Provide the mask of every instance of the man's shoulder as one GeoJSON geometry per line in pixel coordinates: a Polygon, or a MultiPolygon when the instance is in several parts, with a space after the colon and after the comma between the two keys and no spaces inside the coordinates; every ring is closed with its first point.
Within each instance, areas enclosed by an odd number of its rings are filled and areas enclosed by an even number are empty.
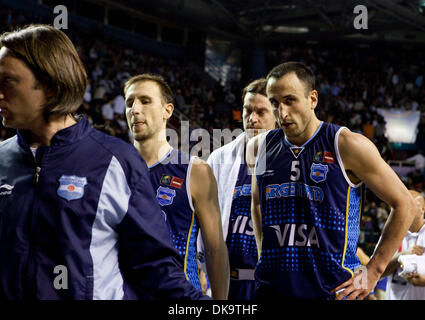
{"type": "MultiPolygon", "coordinates": [[[[146,165],[143,159],[138,153],[134,146],[118,138],[99,131],[94,129],[91,134],[91,138],[97,142],[99,148],[97,151],[103,150],[103,152],[108,153],[117,159],[121,164],[121,165],[127,167],[127,165],[138,165],[142,163],[146,166],[146,165]]],[[[96,152],[95,150],[92,152],[96,152]]]]}
{"type": "Polygon", "coordinates": [[[215,150],[214,150],[212,154],[216,153],[220,153],[225,152],[234,148],[239,144],[243,143],[243,140],[246,134],[244,132],[239,135],[233,140],[229,142],[221,147],[220,147],[215,150]]]}

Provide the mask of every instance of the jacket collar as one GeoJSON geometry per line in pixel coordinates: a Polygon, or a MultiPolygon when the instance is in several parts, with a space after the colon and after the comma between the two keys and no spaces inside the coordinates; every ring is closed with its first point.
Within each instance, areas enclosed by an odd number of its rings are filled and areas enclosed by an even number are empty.
{"type": "MultiPolygon", "coordinates": [[[[51,146],[55,146],[69,144],[78,141],[87,135],[92,129],[91,125],[86,118],[81,115],[75,118],[77,122],[73,125],[69,127],[63,129],[57,132],[52,138],[51,142],[51,146]]],[[[17,130],[18,142],[20,146],[24,148],[28,148],[28,144],[25,138],[25,130],[17,130]]]]}

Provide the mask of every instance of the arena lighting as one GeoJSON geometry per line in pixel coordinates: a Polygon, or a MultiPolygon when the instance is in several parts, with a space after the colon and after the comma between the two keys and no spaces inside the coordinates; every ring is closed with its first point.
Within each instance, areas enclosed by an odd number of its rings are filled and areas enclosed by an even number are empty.
{"type": "Polygon", "coordinates": [[[272,31],[280,33],[305,33],[309,32],[309,28],[305,27],[300,27],[282,26],[274,27],[269,25],[265,25],[263,28],[263,31],[272,31]]]}
{"type": "Polygon", "coordinates": [[[381,116],[383,116],[386,122],[386,135],[389,141],[393,143],[404,143],[411,144],[415,143],[418,130],[418,126],[420,118],[420,111],[408,111],[401,109],[389,109],[389,110],[378,108],[377,111],[381,116]]]}

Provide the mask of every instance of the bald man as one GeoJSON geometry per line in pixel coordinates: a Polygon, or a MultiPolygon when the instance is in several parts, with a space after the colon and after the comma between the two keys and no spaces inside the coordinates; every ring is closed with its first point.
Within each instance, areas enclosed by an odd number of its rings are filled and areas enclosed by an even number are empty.
{"type": "Polygon", "coordinates": [[[425,221],[424,217],[425,209],[425,199],[421,194],[414,190],[408,190],[416,201],[417,205],[416,215],[399,249],[391,260],[382,276],[383,277],[389,276],[388,277],[386,292],[386,300],[425,300],[425,275],[417,274],[411,274],[405,278],[398,275],[401,270],[400,264],[398,261],[399,256],[404,255],[410,255],[415,254],[420,256],[424,254],[425,240],[425,221]]]}

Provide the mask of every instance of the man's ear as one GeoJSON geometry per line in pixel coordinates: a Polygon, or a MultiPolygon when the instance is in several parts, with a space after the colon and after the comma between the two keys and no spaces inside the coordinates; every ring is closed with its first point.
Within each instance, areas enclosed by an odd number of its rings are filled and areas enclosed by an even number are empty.
{"type": "Polygon", "coordinates": [[[310,98],[311,108],[314,109],[315,109],[318,103],[318,92],[316,90],[312,90],[310,93],[309,98],[310,98]]]}
{"type": "Polygon", "coordinates": [[[174,105],[172,103],[168,103],[164,105],[163,110],[163,118],[164,120],[168,120],[172,116],[174,109],[174,105]]]}

